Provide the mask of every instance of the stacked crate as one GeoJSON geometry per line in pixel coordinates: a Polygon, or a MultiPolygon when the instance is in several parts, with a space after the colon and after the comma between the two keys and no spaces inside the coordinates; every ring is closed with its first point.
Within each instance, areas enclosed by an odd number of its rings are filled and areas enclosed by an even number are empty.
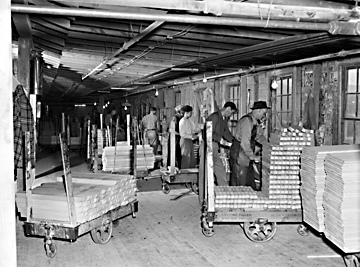
{"type": "Polygon", "coordinates": [[[360,152],[352,152],[346,153],[328,154],[325,158],[324,164],[326,176],[323,207],[324,205],[325,229],[325,237],[346,253],[356,253],[360,251],[360,193],[360,152]]]}
{"type": "Polygon", "coordinates": [[[301,168],[300,172],[301,178],[301,193],[303,209],[303,218],[306,223],[319,232],[324,232],[325,228],[323,198],[325,187],[326,174],[324,167],[324,162],[326,155],[344,152],[348,153],[351,152],[360,152],[360,145],[336,145],[332,146],[327,146],[305,147],[302,152],[301,159],[301,168]]]}
{"type": "Polygon", "coordinates": [[[271,135],[270,142],[263,144],[262,161],[262,185],[261,192],[255,191],[250,187],[245,186],[233,187],[215,187],[215,202],[216,208],[234,208],[257,209],[265,210],[269,209],[288,210],[301,210],[300,183],[299,170],[300,172],[300,153],[304,146],[308,146],[313,144],[313,131],[289,127],[282,129],[280,135],[271,135]]]}

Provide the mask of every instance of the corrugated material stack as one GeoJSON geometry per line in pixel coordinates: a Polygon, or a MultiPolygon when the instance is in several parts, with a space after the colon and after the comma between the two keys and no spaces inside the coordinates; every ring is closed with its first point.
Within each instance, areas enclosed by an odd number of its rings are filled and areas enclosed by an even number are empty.
{"type": "MultiPolygon", "coordinates": [[[[124,145],[117,145],[116,150],[116,156],[115,153],[115,146],[105,147],[103,150],[102,159],[103,171],[113,171],[121,173],[127,173],[133,171],[134,161],[133,151],[132,146],[124,145]],[[115,156],[115,161],[113,160],[115,156]],[[115,162],[115,167],[113,166],[115,162]]],[[[146,171],[154,168],[155,159],[155,155],[153,153],[153,148],[148,145],[137,145],[136,150],[136,159],[137,157],[136,166],[137,171],[146,171]]]]}
{"type": "Polygon", "coordinates": [[[360,145],[340,145],[336,146],[327,146],[305,147],[302,152],[301,157],[301,168],[300,172],[301,178],[301,192],[303,211],[303,221],[319,232],[324,232],[325,228],[323,200],[325,185],[326,175],[324,167],[324,161],[327,154],[331,154],[343,152],[347,153],[352,152],[360,151],[360,145]]]}
{"type": "Polygon", "coordinates": [[[262,185],[261,192],[255,191],[250,187],[245,186],[233,187],[215,187],[215,208],[238,208],[268,210],[266,209],[289,210],[301,210],[300,183],[300,178],[299,174],[300,168],[300,153],[304,146],[308,146],[313,144],[313,130],[297,129],[290,127],[288,128],[283,128],[280,135],[271,135],[270,142],[263,144],[262,159],[262,185]]]}
{"type": "MultiPolygon", "coordinates": [[[[115,208],[126,205],[132,201],[136,200],[136,180],[133,176],[127,175],[117,175],[116,179],[108,179],[104,180],[96,179],[91,179],[73,178],[73,194],[75,203],[76,223],[83,223],[98,217],[115,208]]],[[[32,205],[32,218],[37,219],[55,221],[69,221],[69,215],[67,199],[64,186],[64,182],[59,177],[57,182],[47,183],[33,189],[31,197],[32,205]]],[[[18,192],[16,195],[16,203],[19,211],[22,217],[26,217],[26,196],[25,192],[18,192]]]]}
{"type": "Polygon", "coordinates": [[[324,202],[325,230],[324,232],[326,237],[343,251],[346,253],[355,253],[360,251],[360,178],[360,152],[353,152],[349,153],[328,154],[325,158],[325,168],[326,176],[324,196],[324,202]]]}

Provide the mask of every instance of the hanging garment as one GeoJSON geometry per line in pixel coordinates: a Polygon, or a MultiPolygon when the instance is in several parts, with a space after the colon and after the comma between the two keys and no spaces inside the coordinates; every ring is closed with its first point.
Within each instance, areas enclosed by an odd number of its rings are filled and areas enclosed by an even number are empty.
{"type": "Polygon", "coordinates": [[[30,131],[30,145],[31,155],[30,159],[32,163],[32,166],[34,166],[34,119],[30,102],[25,93],[22,85],[18,85],[13,93],[13,115],[14,137],[14,168],[22,168],[23,166],[24,139],[23,136],[25,131],[30,131]]]}

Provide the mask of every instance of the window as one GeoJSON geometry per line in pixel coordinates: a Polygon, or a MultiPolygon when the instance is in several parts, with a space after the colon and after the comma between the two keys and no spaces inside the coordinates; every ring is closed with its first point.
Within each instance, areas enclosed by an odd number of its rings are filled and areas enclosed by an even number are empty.
{"type": "Polygon", "coordinates": [[[346,78],[345,87],[343,91],[344,95],[344,101],[342,123],[342,135],[343,143],[350,144],[359,144],[360,142],[360,89],[359,73],[360,67],[354,67],[346,69],[346,78]]]}
{"type": "MultiPolygon", "coordinates": [[[[240,84],[233,84],[228,87],[229,93],[229,101],[235,103],[236,107],[237,107],[239,111],[241,106],[240,97],[240,84]]],[[[237,123],[240,118],[240,116],[239,112],[236,112],[229,118],[228,123],[229,130],[234,134],[236,126],[237,123]]]]}
{"type": "Polygon", "coordinates": [[[275,122],[276,128],[284,126],[290,126],[292,121],[292,76],[284,76],[277,79],[277,88],[273,92],[273,104],[272,102],[273,108],[273,122],[275,122]]]}

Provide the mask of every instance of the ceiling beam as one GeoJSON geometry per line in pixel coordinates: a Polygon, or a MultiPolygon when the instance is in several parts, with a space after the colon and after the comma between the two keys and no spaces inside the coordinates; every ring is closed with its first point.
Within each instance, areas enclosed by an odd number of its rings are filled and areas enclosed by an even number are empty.
{"type": "MultiPolygon", "coordinates": [[[[11,9],[13,13],[37,14],[48,15],[67,16],[100,18],[113,19],[136,20],[155,21],[159,20],[162,21],[178,23],[199,24],[233,26],[253,27],[260,28],[269,28],[292,29],[304,30],[323,31],[332,31],[332,26],[328,23],[317,23],[305,22],[285,21],[267,20],[251,19],[228,17],[199,16],[191,15],[163,14],[156,15],[148,14],[120,12],[96,10],[85,9],[39,6],[16,5],[12,5],[11,9]]],[[[357,24],[353,23],[355,27],[357,24]]]]}
{"type": "Polygon", "coordinates": [[[279,20],[320,21],[327,22],[335,20],[343,20],[347,21],[351,19],[353,14],[353,10],[348,8],[344,4],[326,1],[320,5],[315,2],[309,2],[305,4],[290,5],[266,3],[234,2],[221,0],[217,1],[211,0],[200,1],[190,0],[169,0],[165,1],[153,0],[77,0],[56,0],[57,2],[68,3],[90,4],[122,6],[130,7],[153,8],[169,10],[182,10],[207,14],[209,13],[217,15],[227,15],[262,19],[266,20],[269,18],[279,20]]]}
{"type": "Polygon", "coordinates": [[[102,62],[94,68],[89,72],[83,76],[82,75],[82,80],[92,75],[93,73],[101,71],[109,64],[113,65],[114,64],[119,60],[115,58],[118,56],[118,55],[132,46],[142,39],[142,38],[146,36],[156,29],[164,23],[164,21],[155,21],[150,25],[142,31],[131,40],[123,44],[123,46],[116,51],[102,62]]]}

